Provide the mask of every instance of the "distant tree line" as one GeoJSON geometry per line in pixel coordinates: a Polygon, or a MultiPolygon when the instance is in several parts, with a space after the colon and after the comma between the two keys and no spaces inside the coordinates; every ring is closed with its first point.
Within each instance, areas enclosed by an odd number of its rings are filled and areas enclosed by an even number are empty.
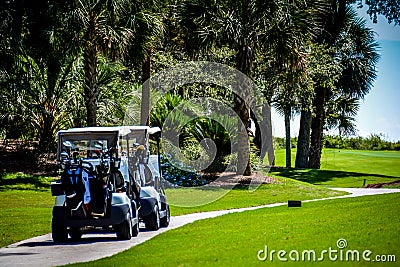
{"type": "MultiPolygon", "coordinates": [[[[384,150],[393,151],[400,151],[400,141],[387,141],[384,135],[380,134],[371,134],[366,137],[356,136],[358,137],[343,137],[336,135],[325,135],[324,140],[324,148],[342,149],[363,150],[367,150],[380,151],[384,150]]],[[[276,149],[281,149],[285,148],[285,139],[277,137],[278,138],[274,138],[274,142],[276,149]]],[[[298,138],[292,138],[291,141],[293,145],[293,148],[295,148],[298,142],[298,138]]]]}
{"type": "Polygon", "coordinates": [[[325,141],[324,146],[327,148],[348,149],[361,150],[391,150],[400,151],[400,141],[395,142],[387,141],[382,134],[371,134],[367,137],[344,137],[334,136],[328,135],[324,137],[325,141]]]}

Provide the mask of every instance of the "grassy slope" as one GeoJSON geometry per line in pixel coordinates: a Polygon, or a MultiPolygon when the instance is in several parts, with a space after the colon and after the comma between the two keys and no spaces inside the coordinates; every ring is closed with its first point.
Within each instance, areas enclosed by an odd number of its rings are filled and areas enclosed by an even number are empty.
{"type": "MultiPolygon", "coordinates": [[[[379,183],[400,180],[400,152],[394,151],[368,151],[348,150],[324,149],[321,161],[321,170],[314,170],[306,169],[302,170],[290,169],[273,169],[271,172],[272,176],[279,177],[286,177],[300,180],[320,185],[335,187],[362,187],[365,179],[367,184],[379,183]]],[[[284,166],[285,154],[285,150],[276,150],[276,166],[284,166]]],[[[295,162],[295,149],[292,152],[292,162],[295,162]]]]}
{"type": "MultiPolygon", "coordinates": [[[[286,262],[279,262],[276,258],[272,261],[261,262],[257,260],[257,252],[268,245],[269,249],[290,251],[294,249],[300,251],[313,249],[320,256],[321,251],[330,247],[337,249],[336,243],[338,239],[343,238],[347,240],[348,245],[347,249],[363,251],[369,248],[373,253],[371,258],[378,254],[395,254],[399,261],[400,233],[399,227],[400,221],[400,194],[391,194],[387,195],[362,197],[354,199],[341,199],[306,203],[300,208],[277,207],[226,215],[218,218],[199,221],[180,228],[169,231],[118,255],[90,263],[82,264],[78,266],[114,266],[129,262],[138,266],[232,266],[279,265],[288,266],[286,262]]],[[[342,261],[330,262],[326,256],[323,266],[359,266],[363,265],[380,266],[397,266],[393,263],[385,264],[373,262],[367,263],[363,261],[348,263],[342,261]]],[[[301,262],[298,266],[314,265],[309,262],[301,262]]]]}

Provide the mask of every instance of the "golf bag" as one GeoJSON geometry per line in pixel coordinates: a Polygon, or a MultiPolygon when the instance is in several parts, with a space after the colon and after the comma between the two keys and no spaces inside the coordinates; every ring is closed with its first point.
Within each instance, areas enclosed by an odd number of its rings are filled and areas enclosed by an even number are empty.
{"type": "Polygon", "coordinates": [[[111,205],[111,194],[108,189],[107,184],[109,175],[100,173],[98,174],[92,170],[82,166],[81,164],[72,164],[67,165],[61,177],[61,181],[66,195],[66,204],[70,217],[80,219],[94,217],[104,217],[110,215],[111,205]]]}
{"type": "Polygon", "coordinates": [[[66,205],[70,216],[74,218],[85,218],[87,215],[86,211],[84,207],[84,197],[86,190],[85,185],[82,179],[82,173],[83,169],[82,166],[76,164],[72,164],[67,166],[64,170],[63,174],[61,176],[61,180],[66,196],[66,205]]]}

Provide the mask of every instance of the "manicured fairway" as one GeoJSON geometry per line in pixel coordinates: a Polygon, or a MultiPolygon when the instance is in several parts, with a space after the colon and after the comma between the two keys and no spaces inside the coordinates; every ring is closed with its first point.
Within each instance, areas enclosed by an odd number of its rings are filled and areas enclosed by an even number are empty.
{"type": "Polygon", "coordinates": [[[54,199],[51,195],[51,191],[42,192],[14,190],[15,191],[0,191],[0,247],[22,240],[51,232],[51,224],[52,210],[51,208],[54,203],[54,199]]]}
{"type": "MultiPolygon", "coordinates": [[[[273,169],[271,172],[272,176],[284,177],[288,177],[315,184],[334,187],[362,187],[365,179],[366,184],[370,184],[395,181],[400,179],[400,152],[394,151],[370,151],[350,150],[324,149],[321,161],[321,170],[314,170],[306,169],[302,170],[290,169],[273,169]]],[[[276,150],[276,166],[284,166],[285,150],[276,150]]],[[[292,152],[292,162],[295,163],[295,149],[292,152]]]]}
{"type": "MultiPolygon", "coordinates": [[[[51,232],[51,213],[54,200],[49,189],[49,182],[51,178],[38,177],[30,175],[16,174],[7,174],[0,181],[0,247],[28,238],[51,232]]],[[[219,210],[243,207],[255,206],[279,202],[284,202],[290,199],[310,199],[341,195],[344,193],[333,191],[324,188],[293,180],[280,178],[274,184],[263,185],[253,192],[249,192],[246,187],[239,187],[229,192],[223,189],[206,190],[184,189],[167,189],[167,196],[172,204],[175,202],[181,203],[181,199],[186,199],[186,203],[190,203],[194,199],[206,199],[212,194],[222,196],[217,201],[213,201],[206,205],[195,207],[183,207],[171,205],[171,215],[177,215],[203,211],[219,210]]]]}
{"type": "Polygon", "coordinates": [[[237,187],[233,190],[218,189],[210,190],[200,190],[192,188],[172,189],[167,189],[166,193],[171,205],[171,211],[172,215],[178,215],[190,213],[246,207],[282,202],[286,202],[290,199],[296,199],[300,200],[321,198],[333,196],[343,195],[344,192],[332,191],[325,188],[285,178],[278,178],[274,183],[262,185],[253,192],[248,191],[248,187],[237,187]],[[197,203],[208,203],[204,200],[208,197],[212,199],[218,196],[223,196],[219,199],[211,202],[205,205],[198,206],[197,203]]]}
{"type": "Polygon", "coordinates": [[[50,187],[50,183],[54,178],[20,173],[0,173],[0,247],[28,238],[51,232],[51,208],[54,203],[54,197],[51,196],[50,187]]]}
{"type": "MultiPolygon", "coordinates": [[[[172,215],[177,215],[203,211],[218,210],[253,206],[286,201],[290,199],[296,199],[301,200],[328,197],[342,194],[312,184],[327,186],[348,187],[362,187],[364,178],[369,183],[386,182],[400,179],[400,152],[351,151],[333,150],[324,150],[323,165],[324,170],[300,170],[280,168],[273,169],[269,174],[278,178],[273,184],[263,185],[253,192],[249,192],[246,187],[238,187],[230,191],[224,189],[206,190],[184,189],[167,189],[167,195],[171,204],[171,210],[172,215]],[[215,196],[222,197],[217,200],[201,206],[185,207],[197,202],[211,198],[215,200],[215,196]]],[[[49,189],[49,185],[52,178],[23,174],[12,174],[8,173],[0,175],[0,246],[4,246],[20,240],[51,232],[51,210],[54,200],[49,189]]],[[[278,165],[284,159],[284,151],[276,151],[278,165]]]]}
{"type": "MultiPolygon", "coordinates": [[[[257,260],[257,252],[268,246],[268,250],[285,250],[287,259],[293,264],[288,255],[290,251],[297,250],[300,254],[298,266],[316,265],[321,266],[397,266],[400,259],[400,204],[400,193],[347,199],[340,199],[316,202],[306,203],[300,208],[277,207],[226,215],[221,217],[199,221],[160,235],[147,242],[115,256],[79,266],[115,266],[130,262],[137,266],[287,266],[289,262],[280,262],[275,254],[271,261],[268,257],[265,262],[257,260]],[[330,249],[339,251],[343,250],[343,260],[338,259],[334,262],[329,260],[328,253],[324,257],[322,263],[309,260],[301,261],[301,253],[305,250],[314,250],[316,254],[316,260],[321,257],[321,251],[330,249]],[[396,256],[397,263],[382,263],[372,262],[377,255],[396,256]],[[347,250],[358,250],[360,254],[360,261],[345,262],[347,250]],[[369,256],[371,263],[362,259],[362,254],[365,250],[369,250],[373,253],[369,256]],[[336,242],[340,239],[346,239],[347,245],[344,249],[339,249],[336,242]]],[[[340,252],[335,255],[340,256],[340,252]]]]}

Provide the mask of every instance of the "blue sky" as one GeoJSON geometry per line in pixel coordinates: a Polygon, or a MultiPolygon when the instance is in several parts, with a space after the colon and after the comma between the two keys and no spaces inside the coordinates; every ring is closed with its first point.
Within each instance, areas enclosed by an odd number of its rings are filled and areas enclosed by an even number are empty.
{"type": "MultiPolygon", "coordinates": [[[[358,9],[359,14],[365,18],[368,26],[374,30],[377,34],[377,40],[380,45],[380,53],[381,57],[377,67],[378,75],[369,94],[362,100],[359,112],[356,118],[357,122],[358,135],[363,136],[367,136],[372,133],[383,134],[387,140],[394,141],[400,140],[400,25],[388,24],[386,18],[379,16],[377,24],[372,23],[364,9],[358,9]]],[[[273,111],[274,136],[284,137],[284,119],[273,111]]],[[[291,137],[298,136],[299,122],[299,116],[292,121],[291,130],[291,137]]]]}

